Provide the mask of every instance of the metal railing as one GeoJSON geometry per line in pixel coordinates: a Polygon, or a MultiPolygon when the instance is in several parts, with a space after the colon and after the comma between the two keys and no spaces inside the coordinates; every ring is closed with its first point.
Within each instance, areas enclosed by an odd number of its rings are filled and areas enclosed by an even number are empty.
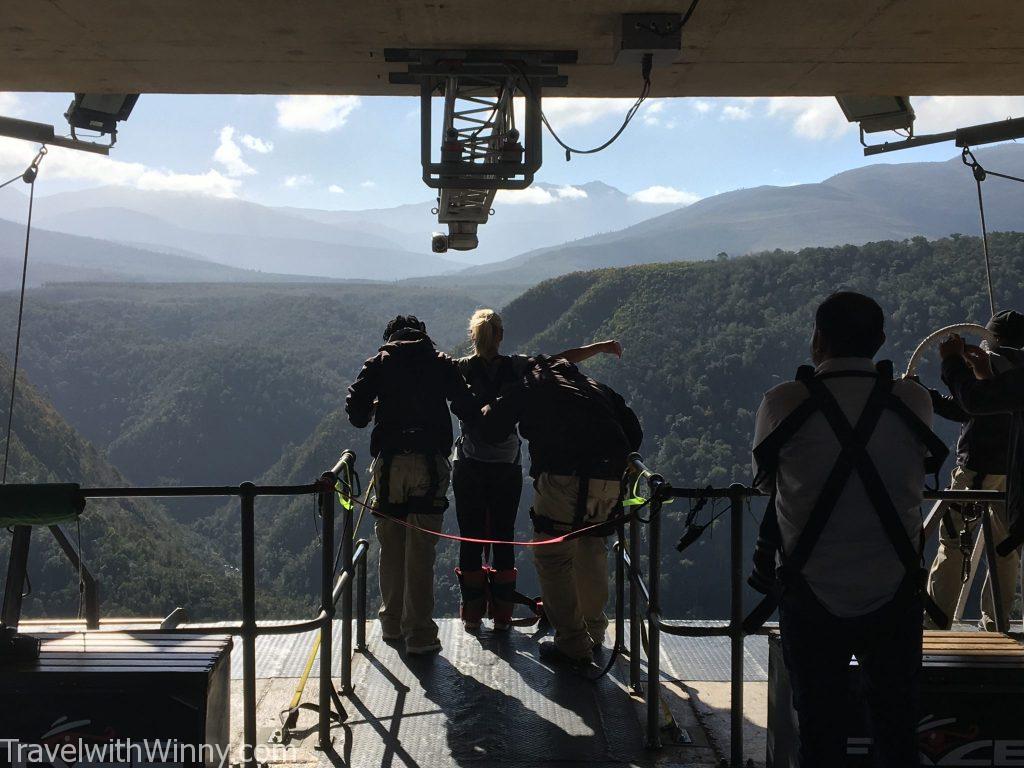
{"type": "MultiPolygon", "coordinates": [[[[354,541],[352,508],[344,508],[340,560],[343,570],[335,579],[335,490],[339,480],[354,475],[355,453],[346,450],[331,470],[324,472],[317,482],[304,485],[257,485],[247,482],[237,486],[132,487],[85,488],[80,491],[86,499],[168,498],[201,497],[236,497],[240,499],[241,549],[241,622],[231,623],[178,625],[173,631],[195,634],[236,634],[241,636],[243,676],[243,735],[241,763],[244,768],[254,768],[256,764],[256,668],[255,647],[258,636],[296,634],[319,630],[320,636],[318,747],[326,750],[332,743],[330,731],[332,696],[335,692],[331,676],[333,653],[332,623],[336,614],[336,604],[341,600],[342,636],[341,693],[351,693],[353,587],[360,591],[356,607],[356,649],[365,649],[367,540],[354,541]],[[316,495],[322,520],[320,610],[313,619],[277,624],[262,623],[257,620],[255,573],[255,499],[264,496],[296,496],[316,495]]],[[[20,610],[21,579],[15,577],[19,599],[4,604],[4,619],[6,626],[17,626],[20,610]]],[[[28,545],[27,526],[17,526],[12,541],[12,560],[16,558],[15,547],[23,545],[26,558],[28,545]]],[[[99,611],[94,587],[87,613],[99,624],[99,611]]],[[[10,573],[6,593],[13,594],[10,573]]],[[[132,630],[154,632],[168,630],[132,630]]]]}
{"type": "MultiPolygon", "coordinates": [[[[740,484],[733,484],[726,488],[674,488],[660,475],[650,470],[638,454],[630,457],[630,473],[646,479],[649,501],[647,558],[648,565],[646,582],[640,568],[641,554],[640,520],[634,514],[628,521],[628,537],[624,525],[620,525],[616,545],[616,642],[629,651],[629,683],[634,692],[644,695],[646,711],[646,743],[651,750],[662,747],[659,717],[660,685],[660,637],[662,633],[690,637],[728,637],[730,641],[730,728],[729,765],[738,768],[744,765],[743,744],[744,638],[744,575],[747,564],[744,557],[744,505],[749,498],[764,495],[756,489],[740,484]],[[696,622],[684,626],[668,623],[661,617],[660,594],[661,558],[661,513],[663,505],[674,498],[699,499],[728,499],[730,503],[729,571],[730,575],[730,610],[728,623],[696,622]],[[641,654],[644,619],[640,612],[644,605],[647,631],[647,665],[646,686],[641,684],[641,654]],[[625,645],[625,581],[629,580],[629,643],[625,645]]],[[[924,498],[940,501],[1002,501],[1006,494],[997,491],[925,490],[924,498]]],[[[982,536],[987,536],[988,565],[994,592],[997,625],[1005,630],[1009,624],[1002,614],[995,571],[994,544],[991,537],[988,510],[982,517],[982,536]]],[[[938,504],[925,527],[929,532],[936,527],[930,521],[938,509],[938,504]]]]}

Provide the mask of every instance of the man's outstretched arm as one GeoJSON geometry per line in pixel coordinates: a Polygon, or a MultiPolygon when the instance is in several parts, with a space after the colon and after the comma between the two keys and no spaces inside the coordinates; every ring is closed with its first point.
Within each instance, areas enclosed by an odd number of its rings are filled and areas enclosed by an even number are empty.
{"type": "Polygon", "coordinates": [[[551,357],[564,359],[571,363],[576,364],[584,361],[599,354],[612,354],[619,358],[622,356],[622,346],[617,340],[609,340],[574,348],[568,349],[553,355],[551,357]]]}

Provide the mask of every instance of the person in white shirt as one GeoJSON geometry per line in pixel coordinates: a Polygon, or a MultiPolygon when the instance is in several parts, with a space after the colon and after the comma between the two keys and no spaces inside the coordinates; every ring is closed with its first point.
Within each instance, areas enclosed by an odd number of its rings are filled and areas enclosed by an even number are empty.
{"type": "Polygon", "coordinates": [[[754,558],[763,579],[778,583],[781,637],[800,727],[800,765],[804,768],[836,768],[846,763],[845,721],[851,658],[856,656],[870,711],[876,765],[905,767],[919,764],[916,732],[918,687],[922,639],[922,572],[920,564],[921,505],[926,455],[947,452],[930,430],[932,411],[929,393],[913,380],[892,381],[891,368],[872,362],[885,340],[883,309],[867,295],[841,291],[828,297],[817,309],[811,349],[815,369],[803,368],[797,379],[767,391],[756,415],[754,462],[755,484],[773,495],[769,510],[777,521],[778,572],[774,552],[754,558]]]}

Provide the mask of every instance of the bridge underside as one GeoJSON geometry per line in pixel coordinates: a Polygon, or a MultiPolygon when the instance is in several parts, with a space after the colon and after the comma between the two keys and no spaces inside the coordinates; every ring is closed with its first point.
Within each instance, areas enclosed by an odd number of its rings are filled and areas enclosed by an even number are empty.
{"type": "MultiPolygon", "coordinates": [[[[686,12],[691,0],[593,0],[585,2],[446,0],[391,0],[367,3],[308,0],[296,4],[259,0],[132,0],[51,0],[45,3],[5,2],[0,27],[0,90],[106,92],[402,94],[413,91],[388,85],[388,73],[398,67],[383,62],[384,48],[578,50],[579,63],[562,67],[570,82],[560,96],[636,96],[639,75],[635,64],[616,63],[623,12],[686,12]]],[[[803,0],[704,0],[697,7],[684,32],[682,49],[675,62],[655,70],[654,96],[721,95],[950,94],[1018,94],[1024,65],[1024,4],[1013,0],[840,0],[813,3],[803,0]]]]}

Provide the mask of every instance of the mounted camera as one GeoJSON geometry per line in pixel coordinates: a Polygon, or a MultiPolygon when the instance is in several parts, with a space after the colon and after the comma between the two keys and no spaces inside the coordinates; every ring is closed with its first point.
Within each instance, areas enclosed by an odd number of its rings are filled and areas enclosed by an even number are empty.
{"type": "Polygon", "coordinates": [[[434,253],[446,253],[449,249],[462,251],[475,249],[478,245],[477,228],[476,223],[468,222],[451,222],[449,226],[449,231],[447,235],[440,232],[433,233],[431,241],[431,248],[434,253]]]}

